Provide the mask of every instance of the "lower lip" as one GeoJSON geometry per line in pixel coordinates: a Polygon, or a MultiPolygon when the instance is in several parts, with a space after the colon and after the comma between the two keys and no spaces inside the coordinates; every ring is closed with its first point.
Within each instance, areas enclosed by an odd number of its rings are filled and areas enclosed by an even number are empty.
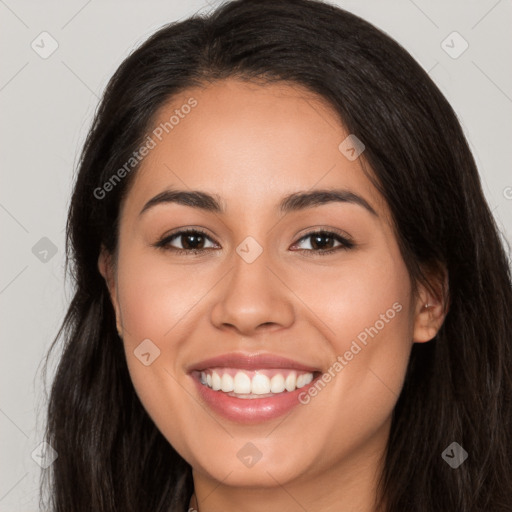
{"type": "Polygon", "coordinates": [[[267,421],[281,416],[287,413],[297,406],[302,405],[298,398],[301,393],[307,393],[308,388],[315,384],[316,378],[309,384],[293,391],[280,393],[272,397],[248,399],[237,398],[229,395],[221,391],[216,391],[205,385],[200,382],[198,376],[191,375],[203,400],[213,411],[230,420],[239,423],[257,423],[267,421]]]}

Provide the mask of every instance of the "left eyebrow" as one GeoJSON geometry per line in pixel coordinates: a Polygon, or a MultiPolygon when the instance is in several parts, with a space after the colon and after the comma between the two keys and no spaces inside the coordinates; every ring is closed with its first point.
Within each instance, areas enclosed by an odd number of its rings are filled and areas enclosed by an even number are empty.
{"type": "Polygon", "coordinates": [[[373,215],[378,217],[378,215],[372,206],[362,197],[348,190],[342,189],[319,189],[308,192],[299,192],[288,195],[280,202],[280,210],[284,213],[300,210],[333,202],[352,203],[361,206],[367,210],[373,215]]]}

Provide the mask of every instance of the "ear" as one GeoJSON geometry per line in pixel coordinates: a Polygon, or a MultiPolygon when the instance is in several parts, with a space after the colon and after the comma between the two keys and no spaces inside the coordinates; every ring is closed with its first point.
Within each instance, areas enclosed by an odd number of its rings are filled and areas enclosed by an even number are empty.
{"type": "Polygon", "coordinates": [[[98,270],[105,280],[114,309],[116,318],[116,325],[119,335],[122,336],[122,326],[117,294],[116,277],[115,266],[112,254],[106,250],[107,249],[102,245],[98,261],[98,270]]]}
{"type": "Polygon", "coordinates": [[[413,335],[413,342],[418,343],[422,343],[430,341],[436,336],[444,321],[448,310],[448,276],[446,270],[442,269],[432,273],[428,276],[430,287],[419,283],[416,295],[415,306],[415,313],[413,335]]]}

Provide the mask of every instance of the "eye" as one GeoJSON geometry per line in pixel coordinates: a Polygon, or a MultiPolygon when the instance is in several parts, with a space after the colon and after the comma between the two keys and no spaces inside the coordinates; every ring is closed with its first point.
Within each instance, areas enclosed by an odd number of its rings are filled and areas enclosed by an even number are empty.
{"type": "MultiPolygon", "coordinates": [[[[153,245],[158,248],[166,250],[170,250],[177,254],[200,254],[219,247],[204,231],[196,228],[178,231],[164,237],[153,245]],[[206,246],[209,241],[211,246],[206,246]],[[178,243],[178,247],[174,244],[178,243]]],[[[334,231],[322,230],[309,232],[299,239],[291,248],[300,252],[307,253],[312,253],[316,255],[323,255],[330,254],[339,250],[345,250],[353,248],[356,244],[348,238],[340,233],[334,231]],[[297,245],[306,242],[309,247],[296,249],[297,245]]]]}
{"type": "Polygon", "coordinates": [[[309,247],[297,249],[302,252],[313,252],[323,256],[323,255],[330,254],[339,250],[346,250],[355,247],[355,243],[346,237],[337,232],[322,230],[314,231],[308,233],[291,247],[295,247],[302,242],[310,240],[307,244],[309,247]]]}
{"type": "Polygon", "coordinates": [[[210,249],[216,248],[216,244],[204,231],[197,229],[189,229],[176,232],[163,238],[154,245],[156,247],[171,250],[179,254],[198,254],[210,249]],[[213,247],[206,246],[207,241],[213,242],[213,247]],[[175,247],[176,242],[182,247],[175,247]]]}

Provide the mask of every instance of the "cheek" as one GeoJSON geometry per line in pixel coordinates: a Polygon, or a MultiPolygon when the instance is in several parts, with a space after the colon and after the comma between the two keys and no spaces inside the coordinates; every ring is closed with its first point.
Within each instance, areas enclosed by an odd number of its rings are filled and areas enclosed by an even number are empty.
{"type": "Polygon", "coordinates": [[[147,338],[161,340],[165,338],[170,340],[169,334],[187,315],[200,300],[204,297],[214,280],[206,264],[193,266],[170,264],[164,257],[149,257],[145,255],[136,256],[132,253],[125,261],[120,260],[118,274],[119,297],[123,326],[130,338],[135,341],[147,338]]]}
{"type": "Polygon", "coordinates": [[[399,254],[392,251],[377,254],[373,253],[352,253],[335,266],[319,266],[313,269],[311,267],[288,277],[288,281],[293,289],[316,318],[311,317],[311,321],[318,325],[326,339],[337,354],[342,354],[350,348],[351,340],[359,339],[362,343],[378,336],[388,338],[390,343],[407,341],[412,327],[409,316],[411,285],[407,270],[399,254]]]}
{"type": "MultiPolygon", "coordinates": [[[[146,254],[138,256],[134,249],[127,258],[119,257],[117,274],[119,303],[122,320],[124,349],[131,378],[137,394],[149,414],[158,425],[168,425],[170,417],[174,416],[173,411],[180,411],[190,406],[190,397],[179,382],[183,375],[181,348],[186,342],[194,326],[190,323],[197,305],[214,282],[211,271],[207,272],[191,267],[185,270],[177,265],[172,266],[162,258],[148,258],[146,254]],[[150,353],[145,358],[140,355],[150,353]]],[[[180,425],[181,417],[172,420],[174,437],[180,437],[180,432],[187,432],[186,426],[180,425]]]]}
{"type": "MultiPolygon", "coordinates": [[[[406,267],[399,255],[392,252],[382,253],[377,257],[367,258],[352,256],[335,270],[327,267],[315,275],[315,283],[305,274],[293,284],[297,294],[315,315],[310,317],[322,332],[328,345],[327,349],[330,354],[330,373],[325,378],[325,388],[319,386],[318,394],[303,397],[315,411],[326,419],[326,424],[339,425],[340,421],[346,426],[344,443],[349,439],[355,440],[361,432],[377,429],[391,413],[402,387],[412,344],[412,328],[410,304],[411,285],[406,267]],[[333,396],[338,406],[332,407],[333,396]]],[[[331,432],[335,440],[337,427],[331,432]]]]}

